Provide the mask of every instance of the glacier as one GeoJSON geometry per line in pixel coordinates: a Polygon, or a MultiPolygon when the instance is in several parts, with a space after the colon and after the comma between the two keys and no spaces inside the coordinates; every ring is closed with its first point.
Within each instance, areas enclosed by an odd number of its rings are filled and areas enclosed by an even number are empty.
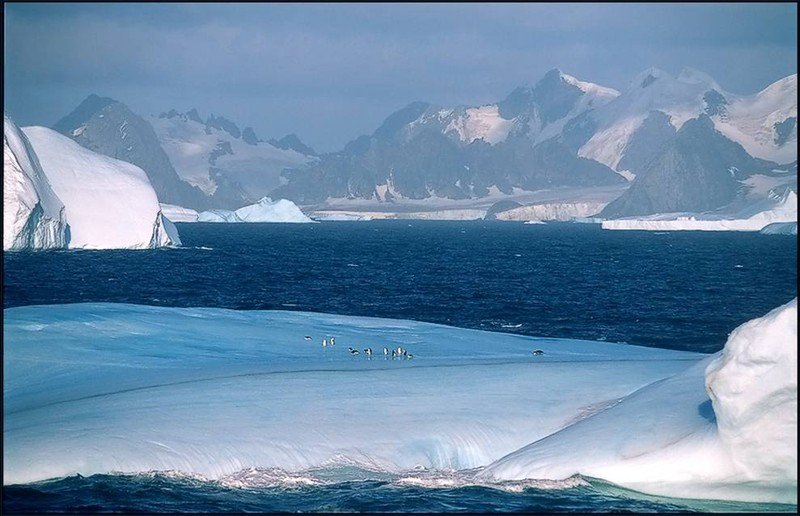
{"type": "Polygon", "coordinates": [[[9,117],[4,115],[4,172],[3,195],[4,200],[3,229],[3,250],[66,248],[69,231],[67,226],[63,203],[53,191],[45,175],[28,139],[9,117]]]}
{"type": "Polygon", "coordinates": [[[295,168],[314,161],[315,157],[305,155],[290,149],[282,149],[260,140],[248,142],[237,133],[232,135],[224,129],[211,126],[201,121],[195,112],[193,117],[176,113],[148,118],[163,148],[181,179],[200,188],[209,196],[217,190],[217,179],[212,170],[239,184],[250,197],[256,199],[266,194],[281,184],[281,174],[284,168],[295,168]]]}
{"type": "Polygon", "coordinates": [[[156,195],[145,173],[136,166],[92,152],[53,130],[42,127],[26,127],[22,131],[29,141],[47,180],[55,195],[64,204],[64,215],[69,228],[67,242],[68,248],[103,249],[127,248],[132,250],[179,244],[176,229],[162,216],[156,195]]]}
{"type": "Polygon", "coordinates": [[[241,222],[269,222],[292,223],[309,223],[314,221],[303,213],[294,202],[284,199],[273,201],[267,196],[254,204],[245,206],[234,211],[221,209],[205,211],[199,214],[197,221],[202,222],[232,223],[241,222]]]}
{"type": "Polygon", "coordinates": [[[774,194],[769,198],[753,203],[733,214],[717,213],[698,214],[692,213],[675,213],[659,214],[648,216],[604,220],[601,224],[603,229],[610,230],[680,231],[761,231],[767,227],[777,223],[797,224],[797,192],[788,189],[783,194],[774,194]]]}
{"type": "Polygon", "coordinates": [[[576,219],[587,218],[600,212],[609,203],[601,201],[577,201],[573,202],[564,202],[535,204],[523,206],[500,212],[496,216],[497,220],[520,221],[570,221],[576,219]]]}
{"type": "Polygon", "coordinates": [[[397,473],[420,471],[466,471],[487,483],[525,479],[558,480],[582,473],[645,492],[670,496],[796,503],[796,474],[788,471],[796,461],[796,305],[795,301],[735,330],[723,352],[712,355],[600,342],[519,336],[409,321],[283,311],[239,311],[210,308],[172,308],[106,303],[17,307],[4,310],[4,483],[13,484],[77,474],[176,471],[213,480],[274,468],[290,473],[334,465],[356,465],[367,470],[397,473]],[[384,358],[382,349],[402,346],[415,356],[412,360],[384,358]],[[350,355],[347,347],[374,349],[374,356],[350,355]],[[336,346],[321,347],[322,338],[336,336],[336,346]],[[751,431],[747,439],[736,431],[739,424],[751,431]]]}

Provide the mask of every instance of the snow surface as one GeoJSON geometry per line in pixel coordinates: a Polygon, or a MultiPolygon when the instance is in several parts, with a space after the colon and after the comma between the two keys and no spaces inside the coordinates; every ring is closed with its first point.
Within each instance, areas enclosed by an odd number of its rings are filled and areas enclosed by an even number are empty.
{"type": "Polygon", "coordinates": [[[225,222],[229,223],[248,222],[269,222],[292,223],[309,223],[314,221],[308,217],[291,201],[284,199],[273,201],[265,196],[257,203],[240,208],[236,211],[224,210],[212,210],[199,213],[198,222],[225,222]]]}
{"type": "Polygon", "coordinates": [[[216,479],[252,468],[281,468],[289,473],[332,464],[357,465],[374,471],[405,472],[419,466],[441,470],[459,470],[484,466],[531,442],[543,438],[653,382],[670,377],[702,359],[706,355],[601,342],[528,337],[455,328],[419,322],[284,311],[237,311],[208,308],[171,308],[116,304],[76,304],[9,308],[4,311],[4,483],[21,483],[79,473],[177,471],[216,479]],[[407,349],[415,358],[403,360],[384,359],[382,347],[407,349]],[[321,347],[322,337],[336,336],[336,346],[321,347]],[[363,351],[368,345],[376,352],[370,361],[363,351]],[[350,345],[363,353],[351,357],[350,345]],[[532,356],[534,349],[544,350],[544,355],[532,356]]]}
{"type": "Polygon", "coordinates": [[[490,104],[476,107],[440,110],[434,113],[425,113],[409,125],[412,127],[418,124],[424,124],[434,118],[443,125],[444,134],[455,133],[461,141],[469,143],[480,138],[492,145],[506,140],[510,132],[520,123],[528,125],[526,133],[534,143],[539,143],[560,134],[566,123],[589,110],[598,108],[608,103],[619,95],[618,91],[592,83],[581,81],[560,71],[559,78],[566,83],[578,88],[584,93],[575,102],[569,112],[559,119],[548,123],[541,120],[538,113],[534,113],[529,120],[527,116],[508,119],[501,117],[498,104],[490,104]]]}
{"type": "Polygon", "coordinates": [[[662,70],[651,68],[637,75],[633,80],[630,87],[618,97],[596,111],[601,127],[578,151],[579,156],[594,159],[615,170],[631,137],[652,110],[662,111],[670,116],[670,122],[679,129],[686,121],[697,116],[705,107],[703,96],[706,91],[714,88],[714,84],[702,80],[701,76],[690,76],[684,75],[674,78],[662,70]]]}
{"type": "Polygon", "coordinates": [[[280,185],[280,175],[284,168],[295,168],[316,159],[291,150],[280,149],[266,142],[262,142],[252,145],[234,137],[222,130],[209,127],[184,117],[177,116],[170,118],[152,117],[148,118],[178,175],[184,180],[202,189],[206,194],[211,195],[216,191],[217,184],[210,176],[210,156],[219,143],[229,143],[232,154],[225,154],[217,157],[213,166],[228,174],[233,174],[235,179],[252,197],[257,198],[280,185]]]}
{"type": "Polygon", "coordinates": [[[177,244],[166,229],[155,192],[144,171],[134,165],[95,153],[81,146],[69,138],[50,129],[42,127],[27,127],[22,130],[30,141],[52,190],[64,204],[66,220],[69,225],[68,248],[107,249],[123,248],[140,249],[177,244]]]}
{"type": "Polygon", "coordinates": [[[462,141],[471,142],[477,139],[482,139],[492,145],[505,140],[513,126],[513,121],[500,117],[498,106],[495,104],[466,109],[465,115],[453,119],[445,129],[445,133],[456,131],[462,141]]]}
{"type": "Polygon", "coordinates": [[[774,141],[774,126],[790,117],[797,118],[797,74],[793,74],[772,84],[755,95],[749,96],[732,96],[732,101],[727,108],[727,114],[721,118],[716,116],[715,125],[717,129],[731,139],[741,144],[750,155],[782,164],[789,163],[797,159],[797,127],[796,123],[791,135],[781,146],[774,141]]]}
{"type": "Polygon", "coordinates": [[[723,351],[703,360],[677,375],[654,383],[621,400],[618,404],[508,455],[485,469],[480,476],[501,479],[542,478],[566,478],[576,473],[599,478],[647,493],[678,497],[797,503],[797,303],[796,299],[764,316],[744,324],[731,333],[723,351]]]}
{"type": "Polygon", "coordinates": [[[4,172],[3,195],[4,201],[3,224],[3,250],[66,248],[68,233],[63,204],[53,191],[27,138],[11,119],[4,115],[4,172]]]}
{"type": "Polygon", "coordinates": [[[196,222],[199,216],[198,212],[192,209],[170,204],[161,203],[160,206],[162,213],[166,218],[173,222],[196,222]]]}
{"type": "Polygon", "coordinates": [[[691,231],[759,231],[774,223],[784,223],[797,222],[797,193],[788,189],[783,195],[756,202],[735,214],[724,216],[717,214],[699,214],[677,213],[658,214],[644,217],[630,218],[624,218],[602,221],[602,228],[610,230],[691,231]]]}

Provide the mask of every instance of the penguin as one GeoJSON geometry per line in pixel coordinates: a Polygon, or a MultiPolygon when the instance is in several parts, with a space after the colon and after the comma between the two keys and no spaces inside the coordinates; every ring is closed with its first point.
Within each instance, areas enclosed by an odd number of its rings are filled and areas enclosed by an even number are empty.
{"type": "Polygon", "coordinates": [[[407,359],[408,358],[408,354],[407,350],[404,349],[402,353],[403,357],[407,359]]]}
{"type": "Polygon", "coordinates": [[[536,350],[535,350],[531,353],[535,356],[539,356],[544,354],[544,352],[542,350],[538,349],[536,350]]]}
{"type": "Polygon", "coordinates": [[[355,355],[359,354],[359,351],[350,347],[348,349],[351,355],[355,355]]]}
{"type": "Polygon", "coordinates": [[[327,347],[327,339],[325,338],[323,338],[322,343],[322,347],[327,347]]]}
{"type": "Polygon", "coordinates": [[[307,335],[305,337],[304,335],[304,340],[308,341],[312,340],[312,337],[307,335]]]}
{"type": "Polygon", "coordinates": [[[364,350],[365,354],[369,357],[371,357],[372,353],[372,349],[370,348],[365,348],[364,350]]]}
{"type": "Polygon", "coordinates": [[[333,346],[335,345],[335,338],[332,336],[330,340],[330,345],[333,346]]]}
{"type": "Polygon", "coordinates": [[[387,347],[383,347],[383,353],[385,357],[389,355],[389,351],[387,347]]]}
{"type": "Polygon", "coordinates": [[[398,353],[394,350],[391,351],[391,356],[393,360],[396,358],[397,354],[398,353]]]}
{"type": "Polygon", "coordinates": [[[396,351],[398,356],[401,355],[402,355],[402,351],[403,351],[402,347],[398,346],[397,350],[396,351]]]}
{"type": "Polygon", "coordinates": [[[413,359],[414,357],[414,355],[412,354],[407,354],[407,359],[413,359]]]}

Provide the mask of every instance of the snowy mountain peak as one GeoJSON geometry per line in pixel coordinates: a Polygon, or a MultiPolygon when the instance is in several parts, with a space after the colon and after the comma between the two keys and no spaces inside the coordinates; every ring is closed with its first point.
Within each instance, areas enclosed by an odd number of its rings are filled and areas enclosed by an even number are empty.
{"type": "Polygon", "coordinates": [[[629,86],[629,90],[634,90],[643,89],[648,87],[658,80],[666,78],[671,79],[673,78],[665,71],[655,67],[651,67],[635,75],[629,86]]]}
{"type": "Polygon", "coordinates": [[[241,131],[235,123],[224,117],[211,114],[206,121],[206,126],[225,131],[232,136],[237,139],[241,137],[241,131]]]}
{"type": "Polygon", "coordinates": [[[110,105],[118,103],[116,100],[106,97],[101,97],[95,94],[90,94],[69,114],[57,122],[53,127],[57,131],[63,133],[74,130],[82,126],[98,112],[110,105]]]}
{"type": "Polygon", "coordinates": [[[278,140],[273,139],[269,141],[270,144],[280,149],[288,150],[292,150],[308,156],[316,156],[317,154],[315,150],[302,142],[296,134],[291,133],[278,140]]]}
{"type": "Polygon", "coordinates": [[[767,102],[771,101],[791,106],[796,113],[797,95],[797,73],[778,80],[768,86],[756,94],[756,98],[762,99],[767,102]]]}
{"type": "Polygon", "coordinates": [[[620,95],[620,92],[612,88],[604,87],[597,84],[578,80],[578,79],[570,75],[561,73],[562,80],[566,83],[577,87],[588,94],[593,94],[610,99],[614,98],[620,95]]]}
{"type": "Polygon", "coordinates": [[[701,84],[710,89],[713,89],[721,92],[722,88],[718,84],[711,76],[704,72],[690,67],[684,67],[679,74],[677,78],[678,81],[690,84],[701,84]]]}

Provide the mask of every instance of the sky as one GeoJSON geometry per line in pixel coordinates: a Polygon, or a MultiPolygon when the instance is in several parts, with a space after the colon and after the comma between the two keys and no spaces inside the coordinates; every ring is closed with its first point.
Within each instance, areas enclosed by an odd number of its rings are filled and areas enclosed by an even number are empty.
{"type": "Polygon", "coordinates": [[[334,151],[361,134],[371,134],[390,113],[420,99],[442,106],[475,105],[499,101],[518,85],[533,84],[553,67],[580,79],[623,90],[636,73],[654,66],[676,75],[685,65],[707,72],[728,92],[748,94],[797,71],[797,4],[193,4],[5,4],[4,81],[4,110],[20,125],[52,125],[92,93],[122,101],[139,115],[155,115],[173,108],[182,111],[195,107],[204,117],[211,113],[228,117],[242,127],[251,125],[263,140],[293,133],[319,151],[334,151]]]}

